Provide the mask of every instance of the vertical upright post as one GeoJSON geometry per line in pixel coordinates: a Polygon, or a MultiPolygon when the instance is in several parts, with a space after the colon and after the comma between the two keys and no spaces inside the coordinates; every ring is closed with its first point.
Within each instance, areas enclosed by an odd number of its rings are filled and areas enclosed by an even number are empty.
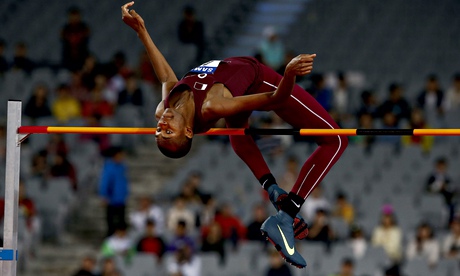
{"type": "Polygon", "coordinates": [[[7,120],[7,132],[6,155],[5,188],[4,229],[4,233],[3,237],[4,245],[2,256],[2,261],[0,261],[1,275],[6,276],[16,276],[17,262],[17,249],[18,227],[18,206],[19,188],[20,166],[20,147],[19,136],[17,131],[21,124],[21,115],[22,103],[19,101],[8,101],[7,120]]]}

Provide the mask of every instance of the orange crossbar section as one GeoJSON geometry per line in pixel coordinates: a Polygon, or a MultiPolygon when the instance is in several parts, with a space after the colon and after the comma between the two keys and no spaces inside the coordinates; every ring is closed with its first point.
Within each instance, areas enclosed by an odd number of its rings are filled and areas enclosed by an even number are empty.
{"type": "Polygon", "coordinates": [[[460,136],[460,129],[414,129],[413,131],[413,135],[416,136],[460,136]]]}
{"type": "Polygon", "coordinates": [[[356,136],[357,129],[300,129],[300,135],[305,136],[326,136],[335,135],[352,136],[356,136]]]}

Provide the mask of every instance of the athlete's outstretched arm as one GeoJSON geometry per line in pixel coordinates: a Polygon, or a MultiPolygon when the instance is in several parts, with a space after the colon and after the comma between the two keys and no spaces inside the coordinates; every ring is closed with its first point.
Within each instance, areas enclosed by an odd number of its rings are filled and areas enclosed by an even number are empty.
{"type": "MultiPolygon", "coordinates": [[[[290,62],[286,67],[284,75],[277,89],[272,92],[248,95],[233,98],[217,97],[207,102],[206,106],[204,107],[208,117],[213,119],[224,118],[246,111],[261,110],[270,110],[272,109],[289,98],[295,85],[296,76],[302,76],[310,73],[313,67],[313,61],[316,56],[315,54],[311,55],[300,55],[290,61],[290,62]]],[[[215,84],[212,89],[224,89],[223,84],[215,84]]]]}
{"type": "Polygon", "coordinates": [[[135,31],[142,42],[147,52],[153,67],[156,75],[158,79],[162,84],[162,99],[164,100],[167,96],[172,88],[178,81],[178,80],[174,72],[162,54],[156,46],[150,36],[145,26],[144,21],[141,16],[134,11],[129,9],[133,4],[134,6],[134,1],[133,1],[126,4],[121,7],[122,13],[122,20],[135,31]]]}

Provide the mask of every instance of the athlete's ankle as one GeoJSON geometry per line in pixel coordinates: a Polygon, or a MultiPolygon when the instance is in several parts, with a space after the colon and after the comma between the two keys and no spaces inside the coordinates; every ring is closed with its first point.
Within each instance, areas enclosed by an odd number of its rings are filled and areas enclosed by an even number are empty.
{"type": "Polygon", "coordinates": [[[292,192],[290,192],[285,200],[281,203],[281,208],[279,208],[293,218],[295,218],[305,200],[300,196],[292,192]]]}
{"type": "Polygon", "coordinates": [[[273,185],[277,185],[276,179],[274,177],[270,172],[269,174],[263,175],[260,179],[259,177],[259,181],[263,188],[268,192],[269,192],[269,188],[273,185]]]}

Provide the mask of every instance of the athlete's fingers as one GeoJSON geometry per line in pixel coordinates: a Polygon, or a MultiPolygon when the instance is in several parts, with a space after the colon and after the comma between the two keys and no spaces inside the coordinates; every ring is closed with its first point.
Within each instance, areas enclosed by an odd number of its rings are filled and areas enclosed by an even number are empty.
{"type": "Polygon", "coordinates": [[[122,7],[122,10],[127,10],[130,6],[134,5],[134,1],[130,1],[132,2],[129,2],[123,5],[122,5],[121,9],[122,7]]]}
{"type": "Polygon", "coordinates": [[[133,10],[130,10],[129,13],[134,17],[138,17],[139,15],[135,12],[134,8],[133,10]]]}
{"type": "Polygon", "coordinates": [[[127,9],[130,7],[133,5],[134,5],[134,1],[132,1],[126,4],[121,7],[122,11],[122,19],[124,16],[128,16],[130,15],[130,11],[127,9]]]}

